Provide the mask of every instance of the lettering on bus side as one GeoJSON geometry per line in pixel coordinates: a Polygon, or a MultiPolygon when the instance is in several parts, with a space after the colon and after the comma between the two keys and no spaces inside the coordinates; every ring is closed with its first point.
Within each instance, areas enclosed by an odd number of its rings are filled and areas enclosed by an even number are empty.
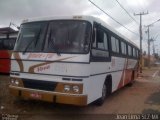
{"type": "Polygon", "coordinates": [[[38,59],[42,58],[46,59],[50,59],[55,55],[52,53],[45,54],[43,53],[31,53],[28,57],[28,59],[33,59],[40,58],[38,59]]]}
{"type": "Polygon", "coordinates": [[[37,73],[38,72],[42,72],[46,70],[50,69],[50,65],[46,65],[44,66],[40,66],[36,68],[37,73]]]}

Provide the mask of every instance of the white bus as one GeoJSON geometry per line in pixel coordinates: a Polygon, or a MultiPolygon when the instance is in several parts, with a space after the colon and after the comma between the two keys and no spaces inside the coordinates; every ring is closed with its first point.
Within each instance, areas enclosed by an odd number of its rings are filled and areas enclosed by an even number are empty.
{"type": "Polygon", "coordinates": [[[19,33],[11,60],[10,91],[15,96],[17,96],[27,100],[29,99],[33,99],[51,102],[81,106],[87,105],[95,101],[98,105],[102,105],[106,97],[113,92],[124,86],[133,82],[138,70],[139,49],[136,45],[114,30],[101,20],[95,17],[89,16],[62,16],[60,17],[33,19],[25,20],[21,25],[19,33]]]}

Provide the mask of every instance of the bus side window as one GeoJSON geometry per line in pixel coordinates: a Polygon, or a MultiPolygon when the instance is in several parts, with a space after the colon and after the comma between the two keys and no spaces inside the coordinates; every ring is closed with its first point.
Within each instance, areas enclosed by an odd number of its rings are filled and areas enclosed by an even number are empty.
{"type": "Polygon", "coordinates": [[[8,49],[9,43],[8,39],[5,39],[3,42],[3,47],[6,51],[8,49]]]}
{"type": "Polygon", "coordinates": [[[108,47],[108,41],[109,39],[107,34],[105,32],[104,35],[104,46],[105,50],[109,50],[108,47]]]}
{"type": "Polygon", "coordinates": [[[121,51],[123,55],[126,55],[127,54],[126,49],[126,43],[125,43],[121,41],[121,51]]]}
{"type": "Polygon", "coordinates": [[[109,55],[108,46],[108,42],[109,38],[107,33],[103,28],[99,27],[95,29],[94,30],[94,38],[92,44],[92,48],[93,46],[92,51],[92,55],[93,59],[97,61],[97,60],[100,61],[105,61],[110,60],[109,55]]]}
{"type": "Polygon", "coordinates": [[[98,29],[97,32],[97,36],[96,37],[97,41],[97,45],[99,46],[96,46],[100,49],[104,49],[104,34],[102,30],[98,29]]]}
{"type": "Polygon", "coordinates": [[[4,49],[7,50],[13,50],[15,42],[15,40],[13,39],[8,39],[4,40],[4,49]]]}
{"type": "Polygon", "coordinates": [[[133,49],[133,57],[137,58],[135,57],[138,57],[136,55],[136,51],[134,47],[133,49]]]}
{"type": "Polygon", "coordinates": [[[108,37],[106,33],[104,31],[100,29],[98,29],[97,32],[96,36],[97,34],[96,38],[97,42],[97,48],[99,49],[108,50],[108,37]]]}
{"type": "Polygon", "coordinates": [[[95,49],[97,45],[96,42],[96,38],[97,34],[96,33],[97,29],[95,27],[94,30],[94,35],[92,43],[92,45],[95,49]]]}
{"type": "Polygon", "coordinates": [[[3,40],[0,40],[0,50],[4,49],[3,48],[3,40]]]}
{"type": "Polygon", "coordinates": [[[128,55],[131,56],[132,56],[132,48],[129,44],[128,46],[128,55]]]}
{"type": "Polygon", "coordinates": [[[112,51],[116,53],[119,53],[119,40],[112,36],[111,35],[111,39],[112,51]]]}
{"type": "Polygon", "coordinates": [[[95,31],[95,39],[93,43],[93,47],[104,50],[108,50],[108,36],[107,35],[103,30],[99,29],[95,29],[96,33],[95,31]]]}

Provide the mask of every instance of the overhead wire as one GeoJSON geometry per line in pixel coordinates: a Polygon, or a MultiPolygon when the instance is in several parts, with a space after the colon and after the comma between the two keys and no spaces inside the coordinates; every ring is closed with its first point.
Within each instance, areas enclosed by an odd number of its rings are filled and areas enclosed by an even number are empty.
{"type": "Polygon", "coordinates": [[[105,14],[108,16],[117,23],[130,32],[137,36],[139,36],[139,34],[134,32],[125,26],[121,23],[115,19],[110,15],[102,9],[92,1],[91,0],[87,0],[91,3],[105,14]]]}
{"type": "Polygon", "coordinates": [[[129,13],[118,0],[115,1],[119,4],[119,5],[128,15],[129,17],[130,15],[130,19],[131,17],[133,21],[135,21],[139,26],[139,24],[129,13]]]}
{"type": "MultiPolygon", "coordinates": [[[[129,6],[130,10],[132,10],[132,13],[134,13],[134,11],[131,6],[130,8],[129,6]]],[[[126,3],[129,1],[126,0],[122,0],[126,3]]]]}

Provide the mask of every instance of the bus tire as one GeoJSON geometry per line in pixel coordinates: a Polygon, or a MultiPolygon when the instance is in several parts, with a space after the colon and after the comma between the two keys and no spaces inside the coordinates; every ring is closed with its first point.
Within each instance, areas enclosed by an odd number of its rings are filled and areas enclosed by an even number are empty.
{"type": "Polygon", "coordinates": [[[96,105],[100,106],[103,105],[104,102],[107,96],[108,97],[111,93],[112,86],[111,88],[112,84],[111,77],[108,77],[103,85],[102,92],[102,97],[97,100],[96,101],[96,105]]]}
{"type": "Polygon", "coordinates": [[[103,105],[104,102],[107,94],[107,87],[105,83],[103,84],[102,93],[102,97],[97,100],[96,101],[96,105],[100,106],[103,105]]]}
{"type": "Polygon", "coordinates": [[[127,86],[129,87],[133,87],[132,86],[134,82],[134,72],[133,70],[131,80],[128,84],[127,86]]]}

